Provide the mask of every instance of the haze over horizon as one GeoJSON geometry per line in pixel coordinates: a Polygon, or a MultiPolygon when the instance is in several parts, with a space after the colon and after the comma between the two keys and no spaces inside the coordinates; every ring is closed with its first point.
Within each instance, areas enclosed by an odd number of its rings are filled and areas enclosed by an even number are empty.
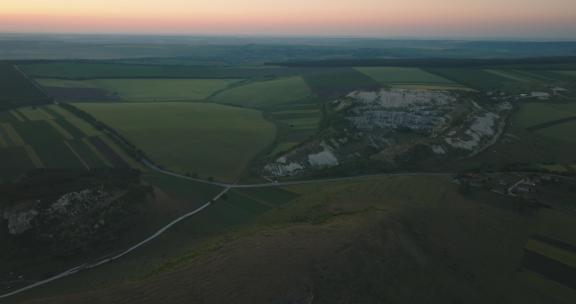
{"type": "Polygon", "coordinates": [[[0,32],[23,33],[97,33],[213,35],[261,35],[280,36],[293,35],[403,37],[513,38],[524,39],[576,39],[576,0],[550,0],[546,2],[535,0],[473,0],[467,1],[445,0],[318,0],[314,1],[296,0],[277,2],[261,0],[222,0],[200,1],[172,0],[79,1],[69,0],[23,0],[2,5],[0,16],[0,32]]]}

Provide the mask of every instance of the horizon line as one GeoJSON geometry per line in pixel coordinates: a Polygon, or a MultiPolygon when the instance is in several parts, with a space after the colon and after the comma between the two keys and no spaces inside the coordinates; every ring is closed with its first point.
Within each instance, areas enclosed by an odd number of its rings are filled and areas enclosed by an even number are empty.
{"type": "Polygon", "coordinates": [[[308,39],[312,38],[327,39],[364,39],[387,40],[405,40],[438,41],[492,41],[496,42],[500,41],[529,42],[576,42],[576,37],[551,37],[535,36],[531,37],[525,36],[510,37],[506,36],[457,36],[453,35],[449,36],[437,35],[424,36],[410,35],[366,35],[344,34],[305,34],[279,33],[275,34],[243,33],[177,33],[129,32],[62,32],[58,31],[50,32],[22,31],[4,31],[0,30],[0,35],[25,35],[48,36],[61,36],[65,35],[80,36],[127,36],[150,37],[181,37],[224,38],[247,38],[290,39],[308,39]]]}

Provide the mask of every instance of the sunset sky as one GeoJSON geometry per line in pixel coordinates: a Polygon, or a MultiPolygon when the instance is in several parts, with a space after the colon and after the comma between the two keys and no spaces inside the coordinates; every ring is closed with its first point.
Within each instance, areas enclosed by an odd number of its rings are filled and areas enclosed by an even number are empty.
{"type": "Polygon", "coordinates": [[[399,36],[420,37],[499,37],[576,39],[576,0],[286,0],[80,0],[2,0],[0,7],[0,32],[34,32],[133,33],[247,35],[342,35],[395,37],[399,36]]]}

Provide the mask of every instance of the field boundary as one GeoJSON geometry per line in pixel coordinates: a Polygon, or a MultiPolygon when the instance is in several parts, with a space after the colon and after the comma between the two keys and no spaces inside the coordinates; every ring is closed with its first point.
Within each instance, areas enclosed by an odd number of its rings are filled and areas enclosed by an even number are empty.
{"type": "Polygon", "coordinates": [[[7,135],[15,145],[20,146],[26,145],[26,143],[20,135],[10,123],[1,123],[2,126],[6,132],[7,135]]]}
{"type": "Polygon", "coordinates": [[[41,159],[33,148],[33,147],[29,145],[25,145],[24,147],[28,156],[33,163],[36,167],[37,168],[45,168],[45,166],[42,161],[41,159]]]}
{"type": "Polygon", "coordinates": [[[90,167],[87,162],[83,159],[79,153],[76,152],[74,148],[70,145],[68,141],[63,141],[64,143],[67,147],[77,158],[87,170],[91,168],[90,167]]]}
{"type": "Polygon", "coordinates": [[[555,120],[539,124],[526,128],[526,130],[533,132],[555,126],[561,124],[567,123],[569,122],[576,121],[576,116],[571,116],[573,117],[569,117],[555,120]]]}
{"type": "Polygon", "coordinates": [[[54,99],[49,95],[47,93],[42,86],[39,85],[34,79],[30,77],[17,65],[13,65],[13,68],[18,72],[26,79],[39,91],[51,102],[54,102],[54,99]]]}

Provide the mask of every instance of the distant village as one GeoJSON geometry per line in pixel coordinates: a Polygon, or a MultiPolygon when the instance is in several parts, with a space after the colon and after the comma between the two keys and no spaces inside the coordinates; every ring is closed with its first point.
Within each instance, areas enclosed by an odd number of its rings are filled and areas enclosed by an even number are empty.
{"type": "Polygon", "coordinates": [[[569,176],[547,173],[530,172],[522,173],[517,172],[503,173],[489,173],[491,172],[477,173],[462,173],[455,176],[454,182],[460,186],[462,194],[466,195],[470,191],[474,189],[480,189],[490,191],[498,194],[517,198],[522,203],[524,207],[561,209],[569,211],[576,212],[576,208],[572,202],[576,199],[576,178],[569,176]],[[560,198],[558,197],[559,193],[570,194],[560,198]],[[566,204],[561,203],[565,200],[566,204]]]}

